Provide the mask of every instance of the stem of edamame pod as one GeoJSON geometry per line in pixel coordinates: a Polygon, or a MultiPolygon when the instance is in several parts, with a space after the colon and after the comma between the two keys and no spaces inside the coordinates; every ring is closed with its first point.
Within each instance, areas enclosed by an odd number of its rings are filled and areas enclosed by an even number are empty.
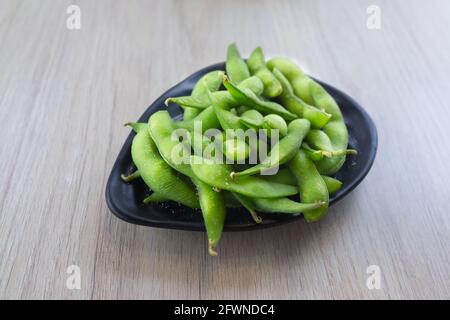
{"type": "Polygon", "coordinates": [[[262,223],[262,218],[259,216],[258,216],[256,212],[253,204],[251,199],[237,193],[232,193],[244,208],[248,210],[255,223],[259,224],[262,223]]]}
{"type": "Polygon", "coordinates": [[[310,158],[311,160],[315,161],[319,161],[327,157],[327,158],[336,157],[344,155],[357,155],[357,151],[355,149],[337,150],[336,151],[320,150],[312,149],[307,143],[303,142],[302,147],[305,152],[310,158]]]}
{"type": "Polygon", "coordinates": [[[128,183],[136,179],[140,178],[140,174],[138,170],[137,170],[128,175],[122,174],[121,173],[121,178],[123,181],[128,183]]]}

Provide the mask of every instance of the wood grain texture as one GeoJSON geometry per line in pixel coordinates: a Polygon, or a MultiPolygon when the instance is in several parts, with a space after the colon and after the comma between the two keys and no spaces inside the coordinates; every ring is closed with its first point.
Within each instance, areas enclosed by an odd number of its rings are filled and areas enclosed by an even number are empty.
{"type": "Polygon", "coordinates": [[[449,130],[450,70],[450,2],[446,1],[328,1],[124,1],[23,1],[3,0],[0,5],[0,258],[0,298],[98,299],[113,298],[239,299],[272,298],[291,299],[346,298],[450,298],[450,208],[449,199],[450,153],[449,130]],[[224,234],[218,259],[206,256],[205,234],[138,227],[121,221],[109,213],[104,198],[105,184],[117,153],[129,131],[121,125],[138,117],[149,104],[168,88],[199,68],[224,59],[227,43],[236,41],[245,56],[257,45],[262,46],[268,56],[281,55],[293,57],[313,75],[340,88],[358,100],[372,116],[378,127],[379,151],[371,172],[357,189],[331,209],[327,218],[310,225],[302,221],[267,230],[224,234]],[[70,31],[66,27],[66,7],[72,3],[81,6],[82,29],[70,31]],[[382,274],[381,290],[368,290],[366,286],[366,268],[373,264],[380,266],[382,274]],[[66,268],[73,263],[81,268],[81,290],[66,289],[66,268]],[[381,7],[381,30],[368,30],[366,8],[372,4],[381,7]]]}

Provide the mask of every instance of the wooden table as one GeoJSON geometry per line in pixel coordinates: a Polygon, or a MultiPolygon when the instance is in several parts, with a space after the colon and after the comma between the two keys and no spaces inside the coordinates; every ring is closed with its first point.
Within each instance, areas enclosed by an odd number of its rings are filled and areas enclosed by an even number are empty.
{"type": "Polygon", "coordinates": [[[279,298],[283,299],[346,298],[450,298],[450,165],[450,54],[450,1],[333,1],[50,1],[4,1],[0,5],[0,213],[0,298],[81,298],[85,299],[124,298],[228,299],[279,298]],[[347,92],[363,105],[376,122],[379,135],[379,150],[372,170],[360,186],[330,210],[329,215],[319,223],[308,224],[303,221],[261,231],[225,234],[220,245],[220,256],[212,259],[206,254],[204,234],[142,227],[123,222],[109,212],[104,197],[105,185],[116,156],[129,131],[121,125],[138,117],[149,104],[168,88],[200,68],[224,59],[227,44],[236,40],[244,56],[260,44],[268,56],[283,55],[293,57],[311,74],[347,92]],[[380,271],[380,289],[369,290],[367,267],[377,265],[380,271]],[[67,29],[76,25],[70,3],[81,9],[81,29],[67,29]],[[374,20],[373,2],[380,8],[381,29],[371,29],[374,20]],[[70,265],[80,267],[80,289],[67,279],[78,274],[70,265]]]}

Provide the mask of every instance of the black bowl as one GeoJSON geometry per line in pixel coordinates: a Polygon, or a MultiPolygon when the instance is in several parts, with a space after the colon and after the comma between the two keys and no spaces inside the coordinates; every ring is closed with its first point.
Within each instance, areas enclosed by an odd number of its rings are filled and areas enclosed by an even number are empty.
{"type": "MultiPolygon", "coordinates": [[[[123,173],[129,173],[135,169],[131,157],[131,144],[135,133],[130,133],[117,158],[109,178],[106,189],[106,200],[109,208],[116,216],[128,222],[146,226],[201,231],[205,230],[200,210],[193,210],[173,202],[168,202],[157,204],[145,204],[141,201],[149,193],[148,189],[140,179],[128,184],[123,182],[119,176],[123,173]]],[[[329,85],[317,80],[336,100],[343,113],[349,133],[349,147],[358,150],[358,156],[349,156],[345,164],[335,176],[344,183],[342,188],[330,198],[330,204],[334,204],[354,189],[368,173],[374,161],[377,147],[377,134],[375,125],[370,117],[359,104],[346,94],[329,85]]],[[[169,97],[188,95],[199,78],[210,71],[217,70],[224,70],[224,63],[218,63],[202,69],[196,72],[183,81],[168,90],[149,107],[140,118],[139,121],[146,122],[152,113],[167,108],[172,117],[177,118],[181,116],[182,109],[174,105],[165,106],[164,101],[169,97]]],[[[256,225],[246,210],[240,209],[228,209],[224,231],[241,231],[274,226],[300,219],[302,215],[294,216],[287,214],[261,214],[264,222],[256,225]]]]}

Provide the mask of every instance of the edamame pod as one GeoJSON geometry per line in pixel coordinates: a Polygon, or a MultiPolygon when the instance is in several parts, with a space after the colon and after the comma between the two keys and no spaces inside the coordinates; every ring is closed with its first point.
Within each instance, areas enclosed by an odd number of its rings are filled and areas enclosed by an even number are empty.
{"type": "Polygon", "coordinates": [[[172,134],[174,130],[172,119],[167,111],[163,110],[155,113],[149,118],[148,126],[148,130],[162,157],[172,168],[181,173],[192,178],[195,177],[189,164],[190,158],[190,150],[187,146],[176,139],[173,139],[172,134]]]}
{"type": "Polygon", "coordinates": [[[176,173],[161,157],[156,146],[147,130],[140,130],[134,138],[131,149],[132,160],[138,169],[143,180],[153,191],[168,199],[175,201],[192,208],[199,207],[197,196],[194,191],[192,186],[179,177],[176,173]]]}
{"type": "Polygon", "coordinates": [[[250,77],[250,72],[247,65],[243,59],[242,59],[240,54],[235,43],[233,43],[228,46],[227,52],[226,67],[226,72],[233,82],[237,84],[250,77]]]}
{"type": "MultiPolygon", "coordinates": [[[[193,96],[189,96],[171,97],[165,100],[165,104],[167,105],[170,103],[175,103],[179,105],[184,108],[190,108],[205,109],[210,106],[210,100],[208,95],[193,96]]],[[[228,91],[224,90],[225,91],[217,91],[211,92],[212,96],[216,99],[218,106],[223,109],[229,109],[240,106],[239,104],[231,95],[228,91]]],[[[261,80],[257,76],[252,76],[239,84],[238,87],[242,90],[247,89],[258,95],[262,93],[264,86],[261,80]]]]}
{"type": "Polygon", "coordinates": [[[290,169],[297,179],[301,201],[303,202],[310,203],[320,201],[327,203],[323,207],[312,210],[305,211],[304,214],[305,219],[309,222],[317,221],[325,214],[328,207],[329,195],[327,187],[322,177],[316,168],[315,164],[308,157],[303,150],[299,150],[292,160],[288,163],[290,169]]]}
{"type": "Polygon", "coordinates": [[[273,98],[280,95],[282,91],[282,87],[280,83],[270,70],[266,67],[264,55],[261,47],[257,47],[250,55],[247,61],[247,64],[252,75],[254,75],[260,78],[264,84],[264,88],[263,95],[269,98],[273,98]]]}
{"type": "MultiPolygon", "coordinates": [[[[348,143],[348,132],[340,109],[333,97],[318,83],[304,74],[302,70],[294,63],[288,59],[284,58],[274,58],[267,62],[267,65],[270,70],[277,68],[289,81],[292,85],[295,94],[307,103],[315,106],[331,115],[331,120],[321,129],[326,133],[330,140],[334,150],[343,150],[347,149],[348,143]]],[[[338,156],[340,157],[326,158],[316,163],[317,168],[321,174],[331,175],[337,172],[345,162],[345,156],[338,156]]]]}
{"type": "Polygon", "coordinates": [[[225,202],[221,193],[213,190],[211,186],[203,182],[200,179],[194,178],[192,180],[197,188],[199,196],[199,200],[202,213],[208,238],[208,251],[211,256],[217,256],[215,249],[221,237],[226,216],[226,209],[225,202]]]}
{"type": "Polygon", "coordinates": [[[229,165],[217,163],[197,156],[191,156],[191,166],[193,171],[198,178],[204,182],[217,188],[242,194],[250,197],[273,198],[290,196],[299,193],[296,187],[276,183],[272,183],[257,177],[242,177],[236,181],[230,178],[230,174],[233,170],[229,165]]]}
{"type": "Polygon", "coordinates": [[[242,90],[231,82],[225,75],[224,77],[223,84],[237,102],[241,104],[257,110],[263,113],[272,113],[277,114],[281,116],[287,120],[293,120],[297,118],[297,116],[287,110],[282,106],[277,103],[270,101],[263,100],[261,99],[248,89],[244,89],[242,90]]]}
{"type": "Polygon", "coordinates": [[[302,203],[296,202],[288,198],[263,199],[259,198],[253,198],[252,200],[258,210],[263,212],[272,213],[290,213],[296,215],[302,213],[309,212],[312,210],[320,210],[320,208],[325,207],[326,203],[322,201],[314,202],[316,203],[302,203]]]}
{"type": "Polygon", "coordinates": [[[278,79],[282,86],[283,90],[281,94],[278,98],[283,106],[284,106],[291,112],[295,114],[300,117],[304,118],[310,121],[313,128],[317,128],[319,129],[326,125],[330,119],[331,115],[314,107],[309,105],[302,100],[294,94],[292,86],[286,78],[278,69],[274,68],[273,72],[274,76],[278,79]]]}
{"type": "MultiPolygon", "coordinates": [[[[285,167],[279,170],[276,175],[260,176],[269,181],[283,184],[296,186],[298,185],[297,180],[289,168],[285,167]]],[[[335,178],[323,175],[321,175],[326,185],[329,195],[335,194],[336,192],[340,190],[342,186],[342,182],[335,178]]]]}
{"type": "Polygon", "coordinates": [[[322,177],[327,187],[327,188],[329,195],[333,195],[334,194],[341,189],[343,183],[335,178],[334,178],[327,176],[322,175],[322,177]]]}
{"type": "Polygon", "coordinates": [[[253,219],[257,224],[262,223],[262,219],[257,214],[253,203],[251,199],[240,194],[236,193],[232,193],[233,195],[246,210],[249,211],[250,214],[253,219]]]}
{"type": "MultiPolygon", "coordinates": [[[[216,70],[208,73],[199,79],[192,91],[191,96],[194,97],[201,97],[207,94],[208,90],[210,92],[217,91],[221,85],[224,72],[220,70],[216,70]]],[[[201,111],[196,109],[188,107],[184,109],[183,120],[189,120],[195,118],[201,111]]]]}
{"type": "Polygon", "coordinates": [[[276,167],[289,161],[297,152],[301,145],[303,140],[310,128],[310,122],[304,119],[296,119],[288,125],[288,134],[278,142],[270,152],[267,158],[265,159],[259,164],[240,172],[232,172],[232,177],[238,177],[256,174],[261,172],[261,171],[276,167]]]}

